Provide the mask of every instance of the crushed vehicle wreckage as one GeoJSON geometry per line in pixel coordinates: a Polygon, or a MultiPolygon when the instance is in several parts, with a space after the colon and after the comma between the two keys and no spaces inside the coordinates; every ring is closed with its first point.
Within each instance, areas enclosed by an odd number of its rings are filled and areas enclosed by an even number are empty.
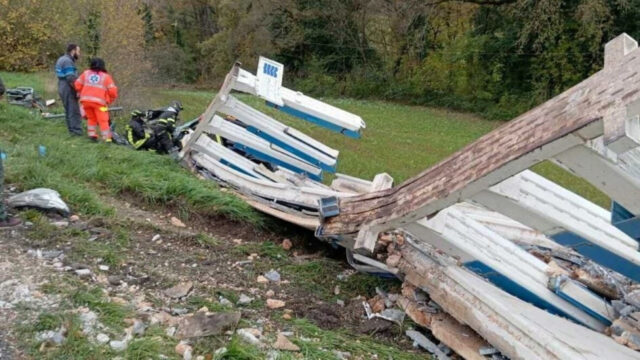
{"type": "MultiPolygon", "coordinates": [[[[635,40],[624,34],[606,44],[604,68],[586,80],[488,134],[415,177],[394,187],[390,175],[380,174],[370,181],[337,173],[329,186],[321,182],[323,172],[335,173],[339,152],[255,109],[230,93],[234,90],[258,96],[275,109],[357,139],[366,125],[360,117],[282,86],[283,65],[261,57],[256,76],[235,64],[195,129],[184,136],[180,159],[189,169],[232,189],[258,210],[314,231],[317,238],[346,247],[350,264],[360,271],[395,276],[403,281],[402,294],[394,295],[394,301],[416,324],[429,329],[434,337],[465,359],[485,359],[499,353],[511,359],[640,359],[640,338],[640,146],[640,51],[635,40]],[[594,185],[616,202],[613,213],[528,170],[532,166],[548,159],[594,185]]],[[[432,348],[429,341],[412,332],[412,339],[426,348],[432,348]]]]}

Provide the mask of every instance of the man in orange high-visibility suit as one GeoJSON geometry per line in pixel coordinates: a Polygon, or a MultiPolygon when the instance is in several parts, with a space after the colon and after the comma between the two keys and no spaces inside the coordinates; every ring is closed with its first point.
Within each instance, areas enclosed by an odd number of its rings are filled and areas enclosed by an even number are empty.
{"type": "Polygon", "coordinates": [[[105,63],[101,58],[92,58],[89,70],[84,71],[76,81],[75,86],[79,99],[87,118],[87,130],[88,136],[95,141],[98,139],[97,130],[98,126],[102,137],[105,142],[112,142],[112,136],[109,121],[108,105],[112,103],[118,96],[117,88],[111,76],[107,73],[105,63]]]}

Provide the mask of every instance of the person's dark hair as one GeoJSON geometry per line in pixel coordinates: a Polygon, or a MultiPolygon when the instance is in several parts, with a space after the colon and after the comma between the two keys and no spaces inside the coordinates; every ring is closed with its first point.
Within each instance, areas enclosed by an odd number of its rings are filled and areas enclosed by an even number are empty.
{"type": "Polygon", "coordinates": [[[73,43],[69,43],[67,46],[67,53],[72,53],[70,52],[74,50],[79,47],[78,46],[78,45],[73,43]]]}
{"type": "Polygon", "coordinates": [[[105,63],[103,59],[96,57],[91,59],[90,64],[90,69],[94,71],[98,71],[107,72],[105,63]]]}

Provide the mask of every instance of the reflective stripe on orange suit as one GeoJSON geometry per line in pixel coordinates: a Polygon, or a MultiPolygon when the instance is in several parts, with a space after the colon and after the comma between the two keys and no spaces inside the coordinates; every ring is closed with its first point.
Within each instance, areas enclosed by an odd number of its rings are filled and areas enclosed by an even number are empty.
{"type": "Polygon", "coordinates": [[[110,74],[104,72],[89,70],[85,70],[75,82],[75,87],[81,102],[92,102],[104,105],[107,105],[113,102],[118,96],[118,90],[110,74]]]}

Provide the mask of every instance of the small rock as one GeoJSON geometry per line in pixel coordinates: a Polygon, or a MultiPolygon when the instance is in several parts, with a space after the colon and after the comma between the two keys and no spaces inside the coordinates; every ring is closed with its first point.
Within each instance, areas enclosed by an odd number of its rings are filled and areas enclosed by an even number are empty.
{"type": "Polygon", "coordinates": [[[181,356],[185,356],[184,355],[187,351],[188,350],[192,351],[192,347],[185,342],[183,341],[182,341],[176,345],[175,350],[176,353],[181,356]]]}
{"type": "Polygon", "coordinates": [[[67,330],[64,328],[62,328],[57,331],[50,330],[37,334],[36,339],[39,341],[52,343],[56,345],[60,345],[66,340],[64,334],[67,330]]]}
{"type": "Polygon", "coordinates": [[[218,313],[196,312],[194,315],[183,317],[179,322],[175,335],[178,339],[182,339],[222,334],[226,331],[234,329],[239,321],[241,316],[241,312],[218,313]]]}
{"type": "Polygon", "coordinates": [[[404,311],[396,309],[386,309],[380,313],[380,317],[386,320],[394,322],[400,325],[402,324],[406,315],[404,311]]]}
{"type": "Polygon", "coordinates": [[[347,352],[342,352],[337,350],[333,350],[332,353],[340,360],[347,360],[351,358],[351,353],[347,352]]]}
{"type": "Polygon", "coordinates": [[[122,282],[122,278],[121,276],[111,275],[113,276],[108,276],[107,279],[109,283],[110,284],[114,286],[119,286],[122,282]]]}
{"type": "Polygon", "coordinates": [[[83,330],[83,332],[85,335],[93,333],[98,320],[98,317],[96,313],[92,311],[87,311],[80,314],[79,318],[82,324],[83,330]]]}
{"type": "Polygon", "coordinates": [[[195,360],[205,360],[205,357],[201,355],[200,355],[196,357],[195,360]]]}
{"type": "Polygon", "coordinates": [[[188,309],[184,308],[173,308],[171,311],[173,315],[177,315],[178,316],[183,315],[188,313],[188,309]]]}
{"type": "Polygon", "coordinates": [[[229,300],[222,296],[220,296],[219,299],[219,303],[224,306],[229,307],[233,307],[233,303],[229,300]]]}
{"type": "Polygon", "coordinates": [[[142,336],[144,333],[146,329],[146,325],[141,321],[136,319],[134,322],[132,332],[135,335],[142,336]]]}
{"type": "Polygon", "coordinates": [[[110,347],[114,350],[114,351],[119,352],[126,350],[127,346],[127,342],[123,340],[121,341],[119,341],[113,340],[109,342],[110,347]]]}
{"type": "Polygon", "coordinates": [[[105,344],[109,342],[110,340],[109,336],[103,333],[101,333],[96,336],[96,341],[100,344],[105,344]]]}
{"type": "Polygon", "coordinates": [[[265,293],[266,297],[272,297],[276,294],[275,293],[274,291],[270,289],[271,290],[269,290],[265,293]]]}
{"type": "Polygon", "coordinates": [[[250,304],[253,300],[254,299],[244,294],[241,294],[238,301],[238,305],[246,305],[250,304]]]}
{"type": "Polygon", "coordinates": [[[228,351],[226,347],[221,347],[223,348],[216,349],[214,353],[215,358],[218,358],[225,354],[228,351]]]}
{"type": "Polygon", "coordinates": [[[334,295],[339,295],[341,290],[340,286],[338,285],[337,284],[334,288],[334,295]]]}
{"type": "Polygon", "coordinates": [[[63,221],[59,221],[51,222],[51,226],[52,225],[58,228],[64,228],[69,226],[69,222],[67,221],[61,220],[63,221]]]}
{"type": "Polygon", "coordinates": [[[110,298],[111,302],[115,303],[119,305],[126,305],[129,303],[126,300],[120,297],[112,297],[110,298]]]}
{"type": "Polygon", "coordinates": [[[177,227],[180,227],[183,228],[187,226],[179,219],[175,217],[171,217],[170,222],[171,220],[171,224],[177,227]]]}
{"type": "Polygon", "coordinates": [[[280,332],[277,336],[276,342],[273,344],[273,348],[280,350],[291,351],[300,351],[300,348],[289,340],[288,338],[281,333],[280,332]]]}
{"type": "Polygon", "coordinates": [[[189,346],[185,351],[183,355],[183,360],[192,360],[192,354],[193,350],[192,347],[189,346]]]}
{"type": "Polygon", "coordinates": [[[99,270],[104,271],[109,271],[109,266],[105,265],[99,265],[99,270]]]}
{"type": "Polygon", "coordinates": [[[261,275],[259,276],[258,276],[256,281],[259,283],[267,283],[270,281],[267,278],[261,275]]]}
{"type": "Polygon", "coordinates": [[[288,239],[284,239],[282,243],[282,245],[283,249],[288,251],[289,250],[291,249],[293,245],[291,241],[288,239]]]}
{"type": "Polygon", "coordinates": [[[70,216],[69,220],[72,222],[76,222],[80,220],[80,217],[79,216],[74,214],[75,215],[70,216]]]}
{"type": "Polygon", "coordinates": [[[261,347],[262,345],[261,341],[254,335],[252,333],[249,329],[243,329],[245,328],[241,329],[238,329],[236,332],[240,339],[252,345],[256,346],[261,347]]]}
{"type": "Polygon", "coordinates": [[[151,325],[160,324],[169,326],[173,326],[177,322],[177,318],[174,317],[168,313],[164,311],[160,311],[157,313],[152,314],[149,321],[151,325]]]}
{"type": "Polygon", "coordinates": [[[57,250],[51,250],[47,251],[42,251],[41,253],[41,257],[45,259],[54,259],[60,257],[63,253],[63,251],[57,250]]]}
{"type": "Polygon", "coordinates": [[[241,243],[242,245],[243,240],[238,238],[232,240],[234,244],[240,245],[241,243]]]}
{"type": "Polygon", "coordinates": [[[264,278],[265,276],[269,281],[274,282],[278,282],[282,279],[281,278],[280,274],[276,271],[272,269],[268,272],[264,274],[264,278]]]}
{"type": "Polygon", "coordinates": [[[345,301],[341,299],[337,299],[336,302],[339,306],[344,307],[345,305],[345,301]]]}
{"type": "Polygon", "coordinates": [[[281,300],[273,299],[267,299],[266,304],[268,308],[273,309],[277,309],[282,308],[285,306],[285,302],[281,300]]]}
{"type": "Polygon", "coordinates": [[[183,282],[165,290],[164,289],[164,294],[169,297],[172,298],[176,299],[181,298],[187,296],[192,289],[194,284],[190,281],[186,282],[183,282]]]}
{"type": "Polygon", "coordinates": [[[156,241],[160,240],[161,236],[159,234],[155,234],[152,238],[152,242],[156,242],[156,241]]]}
{"type": "Polygon", "coordinates": [[[91,270],[87,269],[77,269],[79,270],[75,270],[76,275],[81,276],[90,276],[91,274],[91,270]]]}
{"type": "Polygon", "coordinates": [[[292,316],[290,314],[286,313],[282,315],[282,318],[286,320],[291,320],[292,318],[292,316]]]}
{"type": "Polygon", "coordinates": [[[28,221],[27,221],[23,224],[27,227],[32,227],[34,224],[32,222],[28,221]]]}
{"type": "Polygon", "coordinates": [[[176,331],[176,327],[173,326],[166,329],[165,334],[170,337],[173,337],[175,335],[176,331]]]}

